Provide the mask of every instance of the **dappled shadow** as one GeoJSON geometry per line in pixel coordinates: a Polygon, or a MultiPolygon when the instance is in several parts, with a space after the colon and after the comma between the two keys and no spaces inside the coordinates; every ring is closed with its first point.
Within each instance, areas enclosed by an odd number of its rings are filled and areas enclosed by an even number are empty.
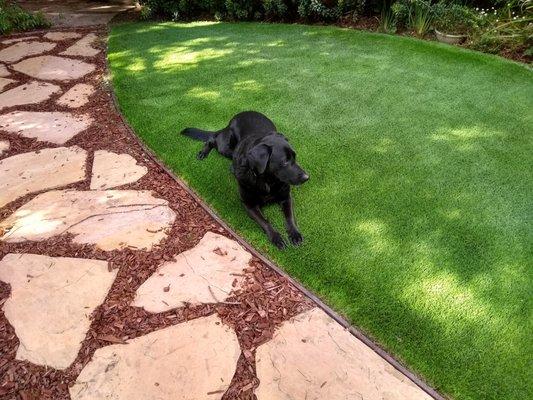
{"type": "MultiPolygon", "coordinates": [[[[189,24],[128,25],[112,32],[110,59],[113,66],[114,83],[123,111],[141,137],[237,229],[291,273],[423,372],[452,395],[498,397],[526,389],[526,368],[517,361],[530,325],[533,235],[528,221],[532,218],[531,139],[533,92],[531,73],[521,66],[476,53],[420,41],[337,29],[292,25],[195,23],[189,24]],[[193,159],[200,145],[176,134],[187,125],[216,130],[224,126],[232,115],[246,108],[266,113],[288,137],[311,176],[309,183],[295,190],[296,212],[307,242],[303,247],[280,253],[272,250],[239,205],[235,183],[228,171],[228,161],[214,155],[200,163],[193,159]],[[492,381],[502,379],[502,371],[517,378],[488,394],[492,381]],[[499,360],[499,368],[491,368],[492,360],[499,360]]],[[[279,228],[283,226],[278,211],[273,207],[266,212],[279,228]]]]}

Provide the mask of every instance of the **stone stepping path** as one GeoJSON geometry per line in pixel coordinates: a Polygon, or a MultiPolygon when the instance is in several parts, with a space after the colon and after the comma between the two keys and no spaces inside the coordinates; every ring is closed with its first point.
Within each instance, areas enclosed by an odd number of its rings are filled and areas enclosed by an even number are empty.
{"type": "Polygon", "coordinates": [[[167,235],[165,230],[170,228],[177,215],[169,208],[166,200],[156,198],[148,191],[85,191],[65,190],[63,191],[49,191],[39,195],[14,212],[11,216],[0,223],[0,231],[7,231],[0,239],[7,242],[39,241],[67,233],[74,234],[73,243],[92,244],[103,250],[111,250],[129,247],[137,249],[150,249],[167,235]]]}
{"type": "Polygon", "coordinates": [[[272,340],[260,346],[257,350],[256,357],[257,375],[261,383],[256,391],[258,400],[275,399],[329,399],[333,400],[356,399],[401,399],[418,400],[431,398],[363,343],[355,338],[321,310],[316,308],[297,316],[286,322],[276,331],[272,340]]]}
{"type": "Polygon", "coordinates": [[[92,47],[91,45],[97,38],[96,34],[90,33],[78,41],[73,45],[64,51],[59,54],[69,56],[77,56],[90,57],[94,56],[101,51],[92,47]]]}
{"type": "Polygon", "coordinates": [[[125,344],[112,345],[97,350],[92,359],[81,372],[70,392],[72,400],[89,400],[109,398],[116,399],[221,399],[231,382],[240,353],[240,347],[235,333],[228,327],[222,324],[218,317],[212,316],[200,318],[176,325],[130,340],[125,344]]]}
{"type": "Polygon", "coordinates": [[[158,269],[137,291],[133,305],[154,313],[167,311],[187,304],[216,303],[226,300],[232,290],[242,281],[243,271],[248,265],[251,260],[251,255],[235,242],[223,236],[208,231],[198,245],[192,249],[177,255],[176,260],[162,264],[158,269]]]}
{"type": "Polygon", "coordinates": [[[147,158],[120,123],[102,84],[105,59],[95,29],[69,30],[3,40],[0,53],[0,93],[0,280],[9,286],[0,285],[0,377],[0,397],[28,399],[28,391],[37,391],[36,398],[87,400],[108,398],[117,400],[154,399],[252,399],[264,400],[337,399],[427,399],[428,395],[396,369],[344,329],[283,278],[255,258],[239,244],[222,234],[224,230],[182,189],[147,158]],[[138,190],[116,189],[133,183],[138,190]],[[21,74],[10,80],[11,70],[21,74]]]}
{"type": "Polygon", "coordinates": [[[52,95],[61,91],[61,87],[50,83],[33,81],[33,82],[26,83],[4,92],[0,94],[0,110],[7,107],[30,104],[36,104],[44,101],[50,98],[52,95]]]}
{"type": "Polygon", "coordinates": [[[88,84],[77,84],[71,88],[62,96],[58,99],[57,104],[67,107],[72,108],[78,108],[88,103],[89,97],[93,94],[95,90],[93,86],[88,84]]]}
{"type": "Polygon", "coordinates": [[[75,258],[56,258],[32,254],[8,254],[0,262],[0,280],[11,284],[11,295],[2,307],[6,317],[15,330],[20,342],[16,356],[17,360],[27,360],[34,363],[60,369],[66,368],[73,362],[77,355],[90,324],[89,314],[102,303],[118,271],[108,271],[108,262],[75,258]]]}
{"type": "Polygon", "coordinates": [[[29,138],[34,138],[40,141],[62,145],[79,133],[87,129],[92,122],[92,118],[86,115],[75,115],[65,112],[43,112],[16,111],[6,114],[0,116],[0,129],[22,136],[29,138]]]}
{"type": "Polygon", "coordinates": [[[41,54],[48,51],[52,50],[56,45],[55,43],[45,42],[25,42],[18,42],[9,47],[0,50],[0,61],[10,63],[15,62],[27,57],[34,55],[41,54]]]}
{"type": "Polygon", "coordinates": [[[12,66],[17,71],[38,79],[45,80],[55,80],[66,81],[78,79],[94,71],[95,67],[94,65],[83,61],[62,57],[52,56],[40,56],[36,57],[28,58],[12,66]]]}
{"type": "Polygon", "coordinates": [[[85,179],[85,167],[87,152],[76,146],[68,148],[64,147],[44,149],[39,151],[19,154],[0,161],[0,207],[29,193],[60,187],[85,179]]]}
{"type": "Polygon", "coordinates": [[[135,182],[144,176],[148,171],[145,166],[138,165],[136,160],[131,156],[127,154],[118,154],[102,150],[94,152],[94,157],[92,175],[90,189],[109,189],[135,182]]]}

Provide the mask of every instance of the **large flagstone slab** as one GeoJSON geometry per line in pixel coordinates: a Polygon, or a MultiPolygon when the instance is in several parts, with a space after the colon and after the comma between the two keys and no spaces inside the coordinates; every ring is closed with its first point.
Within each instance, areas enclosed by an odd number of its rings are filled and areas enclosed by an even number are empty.
{"type": "Polygon", "coordinates": [[[30,254],[7,254],[0,262],[0,280],[9,283],[11,287],[11,293],[3,307],[6,318],[13,327],[20,342],[16,355],[17,359],[24,360],[58,369],[65,369],[75,360],[90,324],[90,315],[104,300],[115,278],[117,270],[109,271],[107,262],[87,259],[54,257],[30,254]]]}
{"type": "Polygon", "coordinates": [[[82,83],[75,85],[71,88],[62,96],[58,99],[57,104],[71,108],[76,108],[80,107],[84,105],[88,102],[89,98],[95,91],[94,86],[87,84],[82,83]]]}
{"type": "Polygon", "coordinates": [[[0,129],[29,138],[34,138],[40,141],[49,142],[56,144],[63,144],[79,133],[88,128],[93,121],[88,115],[76,115],[66,112],[42,112],[20,111],[15,111],[4,115],[0,115],[0,129]]]}
{"type": "Polygon", "coordinates": [[[32,39],[37,39],[40,37],[36,36],[26,36],[22,37],[4,40],[1,43],[6,45],[23,41],[29,41],[32,39]]]}
{"type": "Polygon", "coordinates": [[[0,77],[0,91],[1,91],[8,85],[16,81],[12,79],[0,77]]]}
{"type": "Polygon", "coordinates": [[[0,223],[0,232],[5,231],[0,240],[8,242],[39,241],[61,234],[68,233],[74,235],[73,242],[93,244],[104,250],[111,250],[132,247],[139,249],[149,249],[167,236],[166,230],[171,226],[177,215],[170,209],[166,200],[155,198],[150,191],[119,190],[95,191],[56,190],[40,194],[17,210],[10,216],[0,223]]]}
{"type": "Polygon", "coordinates": [[[236,335],[230,328],[222,324],[217,316],[213,315],[176,325],[130,340],[124,345],[113,345],[97,349],[89,363],[84,367],[70,391],[72,400],[85,400],[106,399],[110,400],[183,399],[206,399],[212,400],[221,399],[228,387],[234,374],[240,353],[240,349],[236,335]]]}
{"type": "Polygon", "coordinates": [[[77,56],[90,57],[94,56],[101,51],[92,47],[91,44],[97,39],[97,35],[93,33],[90,33],[75,43],[60,54],[70,56],[77,56]]]}
{"type": "Polygon", "coordinates": [[[0,64],[0,77],[5,77],[10,75],[10,73],[4,64],[0,64]]]}
{"type": "Polygon", "coordinates": [[[50,98],[52,95],[61,91],[60,87],[56,85],[44,82],[38,82],[34,81],[20,85],[14,88],[0,94],[0,109],[14,106],[30,104],[36,104],[44,101],[50,98]]]}
{"type": "Polygon", "coordinates": [[[57,41],[61,41],[80,38],[82,36],[80,33],[74,32],[49,32],[43,36],[48,40],[57,41]]]}
{"type": "Polygon", "coordinates": [[[214,303],[225,300],[233,288],[232,283],[236,278],[238,285],[242,280],[243,271],[251,260],[251,255],[236,242],[216,233],[207,232],[197,246],[176,256],[176,260],[165,263],[145,282],[137,290],[133,305],[138,307],[142,307],[150,312],[163,312],[183,305],[187,303],[195,304],[202,303],[214,303]]]}
{"type": "Polygon", "coordinates": [[[30,41],[29,42],[24,41],[18,42],[4,49],[0,50],[0,61],[10,63],[15,62],[27,57],[43,53],[52,50],[56,45],[55,43],[30,41]]]}
{"type": "Polygon", "coordinates": [[[107,189],[135,182],[144,176],[148,171],[145,166],[138,165],[136,160],[128,154],[118,154],[102,150],[94,152],[94,157],[92,175],[90,189],[107,189]]]}
{"type": "Polygon", "coordinates": [[[76,146],[67,148],[65,147],[44,149],[39,151],[18,154],[0,161],[0,207],[29,193],[63,186],[80,181],[85,179],[85,165],[87,155],[86,151],[76,146]]]}
{"type": "Polygon", "coordinates": [[[358,399],[381,400],[428,400],[432,398],[362,342],[349,333],[320,309],[315,308],[299,315],[284,323],[275,333],[273,339],[257,348],[256,355],[256,369],[260,384],[256,390],[257,400],[271,400],[322,399],[335,400],[358,399]]]}
{"type": "Polygon", "coordinates": [[[25,60],[13,65],[13,69],[20,72],[35,78],[45,80],[55,80],[66,81],[78,79],[94,71],[96,65],[77,60],[64,57],[50,56],[40,56],[26,59],[25,60]]]}
{"type": "Polygon", "coordinates": [[[10,143],[8,141],[0,140],[0,157],[4,152],[8,151],[10,147],[10,143]]]}

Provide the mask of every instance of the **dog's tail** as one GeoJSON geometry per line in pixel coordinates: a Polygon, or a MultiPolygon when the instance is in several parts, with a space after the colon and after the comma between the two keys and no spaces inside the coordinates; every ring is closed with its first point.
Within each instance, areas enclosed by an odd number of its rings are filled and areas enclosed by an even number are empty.
{"type": "Polygon", "coordinates": [[[194,128],[186,128],[180,133],[183,135],[193,138],[193,139],[205,142],[209,140],[214,134],[216,132],[206,131],[194,128]]]}

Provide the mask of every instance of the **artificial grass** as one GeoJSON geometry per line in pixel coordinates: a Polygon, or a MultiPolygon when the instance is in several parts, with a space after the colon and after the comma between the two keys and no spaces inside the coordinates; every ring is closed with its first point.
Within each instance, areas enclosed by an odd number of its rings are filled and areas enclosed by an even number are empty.
{"type": "MultiPolygon", "coordinates": [[[[325,27],[290,25],[207,23],[132,23],[113,26],[108,48],[113,84],[123,112],[138,134],[161,159],[203,196],[228,223],[302,283],[306,285],[444,393],[459,399],[523,399],[533,397],[532,357],[533,197],[533,75],[526,67],[494,57],[443,45],[404,38],[325,27]],[[311,175],[310,181],[294,191],[296,215],[306,244],[280,252],[268,243],[263,233],[246,215],[239,202],[236,185],[229,171],[229,161],[214,153],[201,163],[194,158],[201,145],[177,133],[186,126],[220,129],[238,111],[253,109],[269,115],[297,151],[299,161],[311,175]]],[[[271,207],[266,213],[283,233],[281,212],[271,207]]]]}

